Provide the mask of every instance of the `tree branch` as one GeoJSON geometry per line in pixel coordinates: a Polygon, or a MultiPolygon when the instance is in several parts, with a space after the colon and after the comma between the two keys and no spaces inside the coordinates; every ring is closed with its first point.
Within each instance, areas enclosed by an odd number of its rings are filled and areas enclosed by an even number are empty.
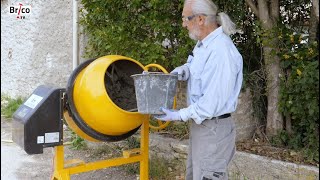
{"type": "Polygon", "coordinates": [[[317,18],[316,18],[319,23],[319,0],[313,0],[312,3],[312,8],[314,11],[317,18]]]}
{"type": "Polygon", "coordinates": [[[271,17],[275,19],[275,20],[279,19],[280,11],[279,0],[271,0],[271,4],[270,7],[271,11],[270,14],[271,12],[271,17]]]}
{"type": "Polygon", "coordinates": [[[257,17],[259,17],[259,11],[257,7],[254,3],[253,0],[245,0],[246,3],[257,17]]]}

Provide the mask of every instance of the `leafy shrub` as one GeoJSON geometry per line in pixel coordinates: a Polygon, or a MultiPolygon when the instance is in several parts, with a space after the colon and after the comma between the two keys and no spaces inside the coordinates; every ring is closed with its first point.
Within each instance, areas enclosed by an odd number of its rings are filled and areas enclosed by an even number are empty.
{"type": "Polygon", "coordinates": [[[72,149],[79,150],[85,148],[87,145],[85,140],[79,136],[73,131],[71,133],[71,141],[72,149]]]}
{"type": "Polygon", "coordinates": [[[292,125],[292,133],[289,132],[281,133],[283,143],[294,149],[302,149],[309,161],[316,160],[314,161],[319,162],[319,88],[319,64],[318,57],[317,42],[308,42],[308,37],[302,34],[286,32],[285,34],[280,34],[279,37],[282,41],[280,48],[281,65],[284,71],[281,80],[281,98],[279,106],[280,110],[283,114],[291,119],[292,125]]]}
{"type": "Polygon", "coordinates": [[[189,38],[187,33],[181,26],[182,21],[181,16],[183,5],[183,1],[161,0],[136,0],[126,1],[118,0],[98,1],[82,0],[83,7],[81,11],[82,17],[80,22],[84,26],[84,30],[88,37],[88,43],[86,47],[86,57],[98,57],[111,54],[116,54],[130,57],[144,64],[157,63],[169,69],[181,64],[186,61],[188,52],[191,51],[194,44],[189,38]]]}
{"type": "Polygon", "coordinates": [[[9,97],[4,95],[1,95],[1,115],[5,115],[3,116],[7,118],[12,118],[12,117],[14,113],[24,101],[25,99],[21,97],[19,97],[15,99],[9,97]]]}

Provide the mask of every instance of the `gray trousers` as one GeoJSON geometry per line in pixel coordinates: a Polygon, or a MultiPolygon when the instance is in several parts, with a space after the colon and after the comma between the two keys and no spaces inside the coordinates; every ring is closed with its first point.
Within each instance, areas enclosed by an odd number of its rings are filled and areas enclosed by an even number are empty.
{"type": "Polygon", "coordinates": [[[199,125],[192,121],[191,120],[190,131],[189,146],[187,163],[186,172],[186,180],[195,180],[228,179],[227,172],[227,167],[233,157],[235,153],[235,140],[236,132],[235,125],[232,118],[230,116],[229,118],[214,120],[205,120],[199,125]]]}

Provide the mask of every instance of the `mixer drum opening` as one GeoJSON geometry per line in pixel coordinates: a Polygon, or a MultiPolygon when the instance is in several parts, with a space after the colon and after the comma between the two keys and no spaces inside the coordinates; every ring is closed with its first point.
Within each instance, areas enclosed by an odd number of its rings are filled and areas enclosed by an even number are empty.
{"type": "Polygon", "coordinates": [[[134,86],[134,82],[132,78],[130,77],[131,75],[141,73],[143,70],[137,64],[133,63],[130,61],[116,61],[110,65],[107,70],[105,74],[105,87],[110,98],[116,105],[124,110],[131,112],[136,112],[137,110],[137,104],[134,86]]]}

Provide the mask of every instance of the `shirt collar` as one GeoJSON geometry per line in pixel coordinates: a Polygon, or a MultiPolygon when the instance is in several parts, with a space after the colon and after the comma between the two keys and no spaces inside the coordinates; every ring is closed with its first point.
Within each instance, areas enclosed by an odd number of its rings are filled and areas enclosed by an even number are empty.
{"type": "Polygon", "coordinates": [[[211,41],[217,37],[219,35],[223,33],[222,27],[221,26],[219,27],[213,31],[208,35],[201,41],[198,41],[196,45],[197,47],[201,47],[203,45],[205,47],[207,47],[211,41]]]}

